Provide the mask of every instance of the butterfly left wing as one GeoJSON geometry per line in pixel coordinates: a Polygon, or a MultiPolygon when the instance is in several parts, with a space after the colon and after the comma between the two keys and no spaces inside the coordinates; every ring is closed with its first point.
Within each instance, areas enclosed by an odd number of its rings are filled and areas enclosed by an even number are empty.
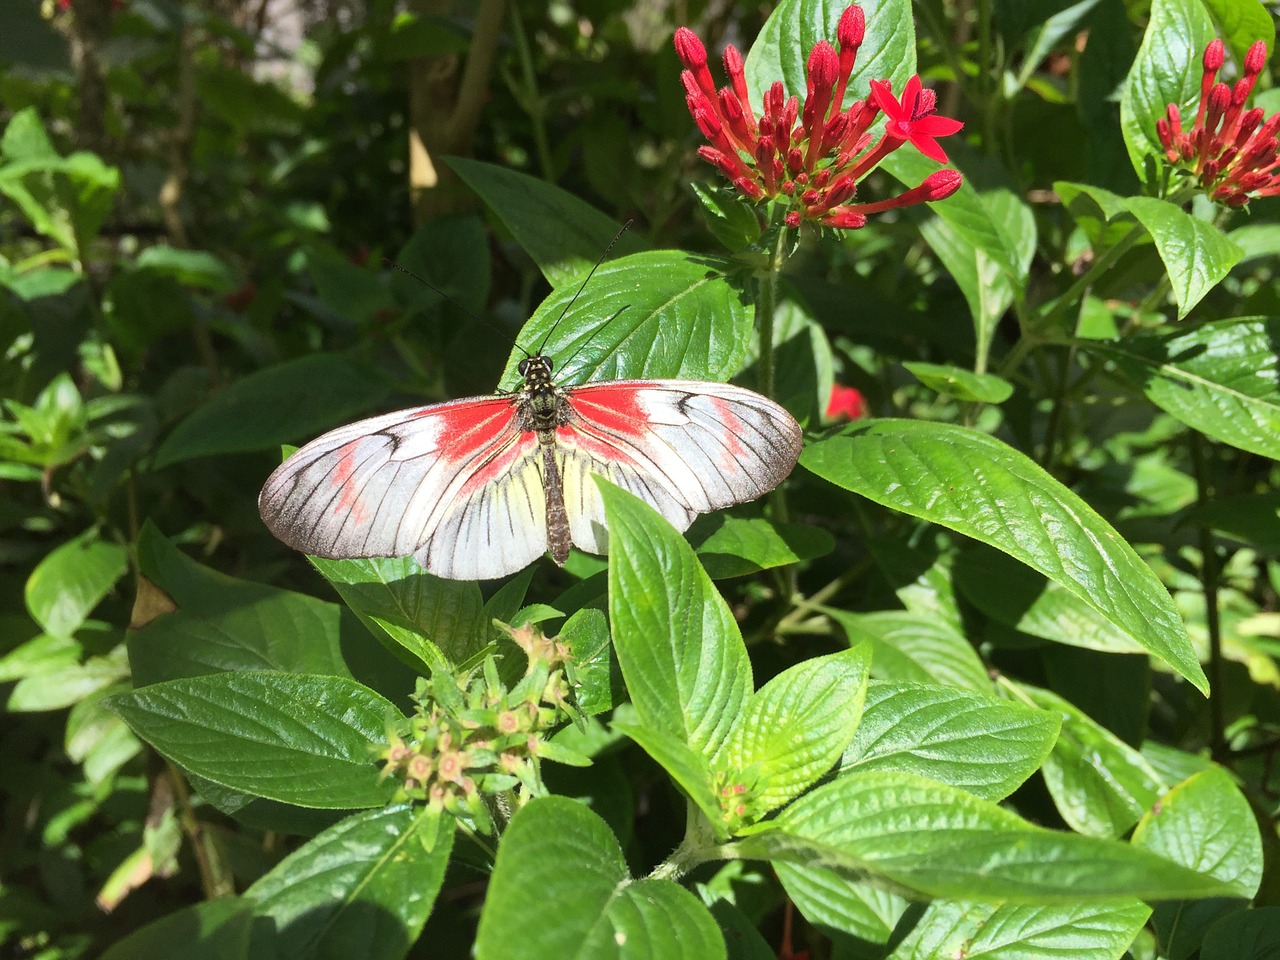
{"type": "Polygon", "coordinates": [[[592,475],[603,477],[646,500],[680,531],[686,529],[697,514],[755,499],[777,486],[792,470],[802,449],[802,431],[794,419],[778,404],[750,390],[729,384],[674,380],[609,381],[565,389],[570,416],[556,431],[556,448],[572,540],[581,549],[595,553],[606,553],[607,541],[603,503],[592,475]]]}
{"type": "Polygon", "coordinates": [[[303,446],[271,474],[259,497],[260,515],[273,534],[293,548],[330,559],[414,555],[431,574],[454,579],[493,579],[524,567],[545,551],[547,544],[545,505],[536,435],[518,428],[513,397],[480,397],[395,412],[337,428],[303,446]]]}

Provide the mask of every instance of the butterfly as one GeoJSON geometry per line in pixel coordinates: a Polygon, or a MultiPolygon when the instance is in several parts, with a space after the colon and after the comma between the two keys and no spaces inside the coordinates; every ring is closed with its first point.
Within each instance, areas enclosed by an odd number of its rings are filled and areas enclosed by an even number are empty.
{"type": "Polygon", "coordinates": [[[682,532],[698,514],[755,499],[773,489],[792,471],[801,451],[802,429],[782,406],[748,389],[728,384],[687,380],[618,380],[559,387],[552,379],[553,362],[539,352],[520,361],[521,386],[512,394],[475,397],[403,410],[339,427],[302,446],[270,475],[259,496],[259,511],[269,530],[284,543],[308,554],[334,559],[413,556],[429,573],[449,579],[490,580],[518,571],[546,552],[563,566],[572,544],[589,553],[605,554],[608,540],[602,498],[592,476],[600,476],[645,500],[682,532]]]}

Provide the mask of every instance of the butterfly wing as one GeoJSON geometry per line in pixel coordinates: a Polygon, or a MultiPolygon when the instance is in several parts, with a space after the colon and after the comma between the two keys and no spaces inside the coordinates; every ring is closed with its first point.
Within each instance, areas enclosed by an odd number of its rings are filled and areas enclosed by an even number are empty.
{"type": "Polygon", "coordinates": [[[259,497],[259,511],[268,528],[283,542],[306,553],[331,558],[414,556],[431,574],[453,579],[491,579],[522,569],[547,549],[545,504],[536,434],[518,428],[515,397],[482,397],[405,410],[360,421],[329,432],[302,447],[270,476],[259,497]]]}
{"type": "Polygon", "coordinates": [[[566,390],[570,419],[556,431],[557,453],[572,539],[579,548],[595,553],[606,553],[607,541],[603,503],[592,475],[602,476],[650,503],[679,530],[686,529],[697,514],[755,499],[777,486],[792,470],[802,449],[802,431],[794,419],[778,404],[750,390],[728,384],[673,380],[610,381],[566,390]]]}

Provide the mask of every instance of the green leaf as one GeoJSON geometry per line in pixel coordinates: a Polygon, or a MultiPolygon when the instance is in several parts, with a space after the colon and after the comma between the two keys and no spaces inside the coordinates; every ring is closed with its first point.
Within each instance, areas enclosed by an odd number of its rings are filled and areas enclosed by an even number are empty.
{"type": "MultiPolygon", "coordinates": [[[[578,196],[540,179],[504,167],[459,157],[448,157],[446,162],[484,202],[535,262],[552,287],[570,286],[573,293],[584,275],[604,254],[623,226],[585,202],[578,196]]],[[[619,238],[613,252],[617,255],[642,252],[649,246],[635,230],[629,230],[619,238]]]]}
{"type": "Polygon", "coordinates": [[[1136,197],[1127,201],[1128,208],[1151,235],[1170,280],[1177,308],[1177,318],[1181,319],[1215,286],[1224,279],[1231,269],[1243,256],[1243,251],[1213,224],[1190,215],[1174,204],[1156,198],[1136,197]]]}
{"type": "Polygon", "coordinates": [[[1063,819],[1079,832],[1101,837],[1119,837],[1124,835],[1154,803],[1165,787],[1160,776],[1140,754],[1067,701],[1048,691],[1022,685],[1022,692],[1043,709],[1056,712],[1062,719],[1062,728],[1052,753],[1042,767],[1046,784],[1063,819]]]}
{"type": "Polygon", "coordinates": [[[558,381],[570,384],[596,379],[654,378],[686,378],[725,381],[737,373],[746,354],[754,313],[731,261],[673,251],[655,251],[607,261],[595,271],[589,291],[565,311],[577,292],[577,284],[566,284],[553,291],[528,320],[518,338],[499,386],[511,389],[520,379],[516,368],[527,352],[543,351],[555,361],[558,381]]]}
{"type": "Polygon", "coordinates": [[[249,956],[250,935],[253,916],[251,906],[240,897],[226,897],[200,903],[177,910],[147,924],[117,942],[100,955],[100,960],[135,960],[140,957],[182,957],[186,960],[243,960],[249,956]]]}
{"type": "Polygon", "coordinates": [[[1042,905],[990,905],[938,900],[931,903],[887,960],[931,960],[961,956],[968,960],[1048,960],[1053,957],[1074,960],[1116,960],[1130,947],[1152,911],[1143,903],[1124,899],[1115,903],[1042,905]]]}
{"type": "Polygon", "coordinates": [[[110,650],[107,655],[90,658],[83,663],[70,663],[34,673],[19,681],[8,695],[5,706],[10,713],[33,712],[65,709],[96,693],[108,689],[129,676],[129,669],[123,646],[110,650]]]}
{"type": "Polygon", "coordinates": [[[841,771],[887,770],[911,773],[958,787],[984,799],[1000,800],[1012,793],[1039,767],[1053,748],[1059,729],[1059,719],[1053,713],[940,686],[873,681],[868,688],[863,713],[855,738],[841,760],[841,771]]]}
{"type": "Polygon", "coordinates": [[[761,213],[755,204],[747,200],[735,190],[727,186],[705,187],[694,182],[691,187],[702,209],[708,228],[716,238],[729,252],[736,253],[741,252],[760,239],[763,229],[761,213]]]}
{"type": "Polygon", "coordinates": [[[872,943],[887,944],[910,903],[906,898],[867,883],[851,882],[834,870],[779,861],[772,866],[789,896],[804,916],[812,923],[832,928],[872,943]]]}
{"type": "Polygon", "coordinates": [[[1012,396],[1013,388],[1009,382],[993,374],[977,374],[963,368],[947,365],[918,362],[904,362],[903,366],[924,385],[941,394],[967,401],[998,404],[1012,396]]]}
{"type": "Polygon", "coordinates": [[[737,718],[753,693],[750,662],[734,616],[684,539],[652,508],[633,495],[599,479],[610,534],[609,615],[617,657],[633,704],[643,724],[686,744],[709,759],[722,749],[737,718]]]}
{"type": "Polygon", "coordinates": [[[127,571],[127,551],[123,545],[103,540],[99,529],[92,528],[56,548],[40,561],[27,579],[25,587],[25,603],[32,617],[47,633],[56,637],[70,637],[81,625],[127,571]]]}
{"type": "Polygon", "coordinates": [[[193,286],[219,293],[228,293],[238,286],[236,278],[229,266],[215,255],[207,251],[176,248],[165,244],[158,244],[141,250],[133,264],[137,269],[149,269],[165,273],[185,286],[193,286]]]}
{"type": "Polygon", "coordinates": [[[1268,960],[1275,957],[1280,949],[1280,907],[1264,906],[1252,910],[1236,913],[1222,918],[1206,932],[1198,960],[1268,960]]]}
{"type": "Polygon", "coordinates": [[[1114,358],[1120,371],[1143,390],[1148,399],[1186,425],[1230,445],[1274,459],[1280,459],[1280,365],[1276,360],[1275,338],[1280,336],[1280,319],[1251,317],[1206,324],[1186,333],[1160,337],[1136,337],[1117,344],[1091,344],[1091,348],[1114,358]]]}
{"type": "Polygon", "coordinates": [[[997,805],[951,787],[908,774],[881,771],[846,775],[800,798],[752,836],[735,844],[739,856],[823,865],[837,870],[852,880],[871,879],[925,895],[963,899],[971,902],[1008,901],[1012,903],[1076,903],[1120,899],[1177,899],[1223,895],[1229,889],[1219,881],[1120,842],[1049,830],[1031,825],[997,805]]]}
{"type": "Polygon", "coordinates": [[[389,701],[354,681],[343,678],[259,672],[237,672],[169,681],[113,697],[108,704],[138,735],[171,760],[198,775],[235,790],[306,807],[341,809],[383,805],[392,792],[392,783],[379,781],[372,748],[386,740],[386,722],[400,715],[389,701]]]}
{"type": "Polygon", "coordinates": [[[883,505],[941,525],[1004,551],[1066,588],[1175,669],[1203,692],[1208,686],[1182,622],[1163,585],[1127,542],[1090,506],[1019,451],[987,435],[956,425],[900,420],[886,420],[848,426],[843,432],[807,446],[799,462],[816,474],[883,505]]]}
{"type": "Polygon", "coordinates": [[[374,635],[407,653],[409,661],[432,671],[462,663],[492,642],[492,632],[479,587],[475,582],[443,580],[428,573],[411,557],[334,560],[314,557],[308,558],[374,635]]]}
{"type": "Polygon", "coordinates": [[[1160,799],[1159,805],[1146,813],[1134,831],[1133,844],[1201,873],[1214,877],[1231,886],[1236,896],[1251,900],[1258,891],[1263,872],[1263,850],[1257,821],[1250,805],[1226,771],[1216,765],[1177,785],[1160,799]]]}
{"type": "Polygon", "coordinates": [[[139,538],[138,555],[142,575],[128,645],[135,686],[224,671],[265,670],[351,677],[343,653],[343,610],[339,605],[255,582],[238,580],[199,565],[167,541],[153,526],[147,526],[139,538]]]}
{"type": "Polygon", "coordinates": [[[960,554],[953,568],[954,581],[964,597],[983,613],[1000,623],[1030,635],[1059,643],[1110,653],[1140,653],[1145,649],[1089,604],[1063,586],[1047,579],[1002,552],[977,546],[960,554]]]}
{"type": "Polygon", "coordinates": [[[555,796],[535,799],[516,812],[503,836],[479,924],[475,947],[476,960],[545,960],[550,957],[601,960],[719,960],[726,957],[725,943],[710,913],[691,892],[666,879],[629,880],[622,849],[604,821],[578,802],[555,796]],[[535,890],[539,902],[555,904],[555,923],[530,923],[530,895],[535,890]]]}
{"type": "Polygon", "coordinates": [[[1121,126],[1130,159],[1139,178],[1150,184],[1154,170],[1148,164],[1163,165],[1163,150],[1156,129],[1156,121],[1165,116],[1168,104],[1176,104],[1184,117],[1194,117],[1199,98],[1203,50],[1214,37],[1213,27],[1202,3],[1179,0],[1154,0],[1144,37],[1125,84],[1121,99],[1121,126]]]}
{"type": "Polygon", "coordinates": [[[268,919],[279,956],[330,958],[359,957],[363,960],[399,960],[417,939],[440,890],[453,845],[455,822],[451,816],[422,807],[401,806],[358,813],[327,829],[283,860],[245,892],[244,899],[253,903],[255,917],[268,919]]]}
{"type": "Polygon", "coordinates": [[[987,670],[969,642],[954,624],[930,614],[891,610],[859,614],[824,607],[823,611],[840,625],[852,645],[869,642],[873,651],[873,675],[880,679],[910,682],[936,683],[963,688],[990,695],[991,685],[987,670]]]}
{"type": "Polygon", "coordinates": [[[616,672],[607,619],[603,611],[589,607],[580,609],[567,619],[557,639],[569,647],[572,657],[571,679],[574,686],[574,701],[579,710],[588,716],[608,711],[621,699],[621,695],[615,698],[614,688],[621,686],[620,677],[615,677],[616,672]]]}
{"type": "Polygon", "coordinates": [[[716,791],[715,777],[707,758],[669,734],[644,725],[615,720],[610,728],[629,737],[667,772],[684,793],[700,810],[710,824],[717,829],[724,822],[725,812],[716,791]]]}
{"type": "Polygon", "coordinates": [[[311,354],[257,371],[230,384],[180,422],[163,442],[155,456],[154,469],[198,457],[266,449],[303,439],[368,413],[387,394],[384,381],[356,363],[335,354],[311,354]]]}
{"type": "Polygon", "coordinates": [[[1183,521],[1200,525],[1269,553],[1280,553],[1280,491],[1226,496],[1191,508],[1183,516],[1183,521]]]}
{"type": "Polygon", "coordinates": [[[717,528],[697,546],[698,560],[712,579],[728,579],[827,555],[834,549],[834,538],[822,528],[796,523],[777,523],[761,518],[740,518],[723,516],[717,528]]]}
{"type": "MultiPolygon", "coordinates": [[[[745,69],[747,85],[755,111],[760,112],[764,93],[774,81],[781,80],[788,95],[797,95],[803,103],[806,92],[806,65],[815,42],[824,39],[836,47],[836,29],[840,16],[849,5],[841,0],[783,0],[773,10],[747,55],[745,69]]],[[[909,0],[867,0],[859,4],[866,18],[866,34],[853,69],[845,97],[846,106],[855,99],[869,96],[871,79],[890,80],[895,93],[900,93],[908,78],[916,72],[914,20],[909,0]]]]}
{"type": "Polygon", "coordinates": [[[759,770],[759,786],[753,798],[762,813],[774,810],[800,794],[836,763],[853,738],[861,717],[871,658],[870,645],[862,644],[849,650],[810,659],[782,671],[756,692],[736,719],[728,745],[717,763],[735,772],[759,770]]]}

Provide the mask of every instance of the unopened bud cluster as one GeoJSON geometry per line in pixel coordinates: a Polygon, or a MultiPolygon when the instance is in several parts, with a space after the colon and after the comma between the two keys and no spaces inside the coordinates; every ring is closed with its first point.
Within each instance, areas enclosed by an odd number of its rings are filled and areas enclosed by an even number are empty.
{"type": "Polygon", "coordinates": [[[414,698],[419,706],[404,730],[390,732],[386,746],[380,752],[383,777],[393,777],[402,784],[398,799],[417,801],[470,821],[478,832],[492,833],[493,825],[485,797],[514,791],[517,803],[543,793],[538,763],[541,758],[577,760],[559,756],[565,752],[546,743],[546,735],[575,713],[568,700],[571,689],[565,671],[570,655],[565,646],[528,625],[520,629],[505,628],[513,640],[524,649],[529,661],[525,676],[509,690],[501,681],[494,656],[487,656],[480,671],[461,678],[440,672],[421,682],[414,698]]]}
{"type": "Polygon", "coordinates": [[[1193,175],[1212,199],[1228,206],[1242,206],[1254,198],[1280,193],[1280,147],[1276,139],[1280,126],[1280,113],[1264,120],[1264,110],[1244,107],[1265,64],[1268,52],[1264,41],[1253,43],[1244,59],[1242,75],[1232,87],[1216,78],[1224,62],[1225,50],[1222,40],[1214,39],[1204,51],[1200,99],[1195,122],[1190,130],[1183,130],[1181,113],[1175,104],[1168,104],[1165,117],[1157,119],[1157,132],[1168,162],[1193,175]]]}
{"type": "Polygon", "coordinates": [[[963,183],[959,172],[944,169],[927,177],[920,185],[886,201],[852,204],[859,181],[890,153],[909,141],[929,158],[945,164],[947,157],[935,139],[959,131],[961,122],[936,115],[936,97],[912,76],[898,100],[887,82],[872,81],[870,97],[843,105],[857,54],[865,36],[865,16],[857,5],[846,8],[836,27],[838,49],[825,40],[817,41],[807,63],[807,90],[803,105],[796,96],[787,97],[781,80],[773,83],[763,95],[763,115],[757,118],[748,96],[743,55],[732,45],[726,47],[722,58],[730,83],[718,91],[708,68],[706,48],[692,31],[681,26],[673,39],[684,68],[681,77],[690,114],[710,144],[699,148],[699,154],[722,172],[741,195],[753,201],[777,200],[786,207],[785,224],[793,228],[808,220],[824,226],[849,229],[865,226],[868,214],[951,196],[963,183]],[[888,120],[877,140],[870,130],[882,112],[888,120]]]}
{"type": "Polygon", "coordinates": [[[721,820],[728,834],[732,836],[770,811],[763,808],[759,802],[760,780],[758,770],[753,766],[745,771],[717,772],[714,781],[714,791],[721,809],[721,820]]]}

